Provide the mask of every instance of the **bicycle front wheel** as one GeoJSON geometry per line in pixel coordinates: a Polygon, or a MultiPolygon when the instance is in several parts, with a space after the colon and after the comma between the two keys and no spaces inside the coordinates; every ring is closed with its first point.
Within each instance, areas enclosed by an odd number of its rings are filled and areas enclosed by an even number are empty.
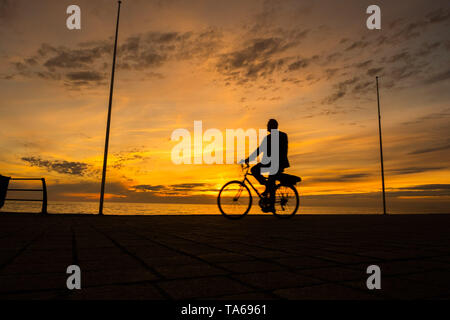
{"type": "Polygon", "coordinates": [[[219,209],[224,216],[230,219],[239,219],[245,216],[249,211],[251,207],[252,201],[251,194],[249,188],[245,184],[240,181],[230,181],[223,186],[220,191],[217,200],[219,209]]]}
{"type": "Polygon", "coordinates": [[[299,205],[299,196],[295,186],[277,185],[275,193],[275,210],[274,215],[280,218],[288,218],[294,216],[298,209],[299,205]]]}

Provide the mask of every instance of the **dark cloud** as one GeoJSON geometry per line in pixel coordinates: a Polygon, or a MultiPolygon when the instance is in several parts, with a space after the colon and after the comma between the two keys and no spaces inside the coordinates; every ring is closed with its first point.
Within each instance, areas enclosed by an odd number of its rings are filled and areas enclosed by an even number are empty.
{"type": "MultiPolygon", "coordinates": [[[[291,77],[285,77],[280,81],[285,82],[296,84],[298,84],[302,82],[304,80],[301,80],[297,78],[291,77]]],[[[269,88],[266,86],[260,86],[261,89],[266,90],[269,88]]]]}
{"type": "MultiPolygon", "coordinates": [[[[450,18],[448,8],[440,8],[424,14],[418,19],[398,19],[389,23],[389,27],[381,36],[376,33],[369,33],[353,40],[345,38],[339,41],[336,52],[313,54],[309,57],[299,57],[298,50],[304,39],[308,37],[312,30],[300,28],[287,29],[274,24],[273,16],[283,9],[282,3],[272,4],[263,4],[261,13],[256,13],[256,20],[247,25],[242,37],[243,41],[233,49],[225,51],[226,47],[221,32],[213,28],[198,32],[161,32],[155,31],[136,34],[120,41],[118,49],[117,70],[121,69],[139,72],[139,79],[161,79],[165,76],[157,69],[171,62],[198,58],[202,64],[211,58],[216,69],[225,83],[251,86],[255,80],[261,79],[268,83],[256,84],[262,89],[273,87],[274,76],[275,72],[294,72],[296,76],[282,76],[280,81],[296,85],[311,84],[317,81],[335,79],[342,82],[342,77],[356,75],[362,78],[367,75],[372,77],[380,72],[389,76],[389,81],[384,82],[381,86],[388,87],[411,85],[402,80],[415,80],[419,83],[431,84],[448,78],[448,73],[442,72],[429,76],[433,69],[418,60],[436,50],[445,50],[445,44],[435,41],[425,42],[420,50],[406,50],[404,45],[400,51],[380,59],[374,57],[379,51],[374,51],[374,55],[367,56],[358,63],[345,64],[363,49],[363,52],[387,48],[389,44],[398,47],[400,43],[420,32],[427,26],[442,24],[450,18]],[[314,61],[321,66],[330,66],[319,74],[299,76],[314,61]],[[338,69],[335,62],[342,62],[338,69]]],[[[13,79],[19,77],[35,77],[46,80],[61,81],[68,86],[97,86],[107,84],[105,77],[110,71],[113,39],[80,43],[76,48],[43,44],[30,56],[14,62],[15,73],[2,75],[2,79],[13,79]]],[[[323,99],[324,103],[332,103],[341,99],[349,93],[365,94],[370,86],[366,80],[362,79],[353,85],[344,85],[337,83],[333,92],[323,99]]]]}
{"type": "MultiPolygon", "coordinates": [[[[86,67],[92,64],[96,59],[101,59],[104,54],[110,54],[113,45],[101,44],[103,45],[85,49],[71,49],[62,47],[56,48],[51,47],[46,49],[51,51],[55,53],[54,56],[46,60],[43,64],[46,67],[51,70],[55,68],[77,68],[86,67]]],[[[46,47],[41,47],[41,52],[43,52],[42,49],[46,47]]]]}
{"type": "Polygon", "coordinates": [[[80,71],[78,72],[71,72],[66,74],[66,76],[69,80],[78,81],[99,81],[105,79],[105,75],[101,73],[94,71],[80,71]]]}
{"type": "Polygon", "coordinates": [[[273,25],[274,18],[276,14],[280,12],[281,7],[281,3],[277,1],[262,1],[262,7],[260,11],[254,14],[254,18],[255,22],[251,29],[251,33],[255,33],[261,30],[265,30],[269,28],[273,25]]]}
{"type": "Polygon", "coordinates": [[[446,21],[450,19],[450,11],[448,7],[446,8],[440,8],[435,10],[431,12],[426,15],[428,23],[432,24],[433,23],[437,23],[446,21]]]}
{"type": "Polygon", "coordinates": [[[334,77],[339,69],[337,68],[329,68],[325,70],[327,80],[328,80],[334,77]]]}
{"type": "Polygon", "coordinates": [[[369,59],[371,60],[367,60],[363,62],[356,64],[356,67],[359,68],[366,68],[370,65],[372,64],[373,60],[369,59]]]}
{"type": "Polygon", "coordinates": [[[354,173],[350,174],[346,174],[331,176],[320,177],[311,179],[308,180],[311,182],[346,182],[359,181],[369,177],[371,175],[364,173],[354,173]]]}
{"type": "Polygon", "coordinates": [[[396,41],[402,41],[417,37],[424,31],[427,26],[438,23],[444,22],[449,20],[450,14],[448,8],[440,8],[426,14],[425,18],[408,23],[405,26],[401,21],[398,25],[401,29],[391,37],[390,42],[393,43],[396,41]]]}
{"type": "Polygon", "coordinates": [[[25,59],[26,64],[27,64],[32,66],[37,64],[37,62],[35,58],[29,58],[25,59]]]}
{"type": "Polygon", "coordinates": [[[305,68],[310,65],[311,62],[316,61],[320,58],[319,57],[318,55],[315,55],[310,58],[302,58],[298,59],[294,62],[288,65],[287,71],[294,71],[305,68]]]}
{"type": "Polygon", "coordinates": [[[331,104],[343,97],[345,96],[347,90],[340,88],[339,89],[325,99],[322,103],[325,104],[331,104]]]}
{"type": "Polygon", "coordinates": [[[170,32],[166,33],[158,32],[151,32],[141,35],[137,35],[126,39],[125,43],[118,48],[118,52],[121,65],[137,70],[159,67],[168,61],[174,60],[178,61],[199,58],[205,59],[214,54],[217,49],[220,45],[222,36],[221,33],[213,29],[210,29],[205,31],[196,33],[192,32],[186,32],[182,33],[176,32],[170,32]]]}
{"type": "Polygon", "coordinates": [[[293,46],[293,43],[287,42],[280,38],[269,37],[271,38],[255,39],[251,40],[244,48],[224,54],[222,55],[217,64],[217,70],[226,76],[228,80],[232,80],[240,82],[245,82],[251,79],[255,79],[261,77],[266,77],[272,74],[274,70],[280,67],[284,64],[285,60],[281,58],[275,58],[276,55],[284,52],[289,48],[293,46]]]}
{"type": "Polygon", "coordinates": [[[153,194],[158,195],[185,195],[189,192],[194,191],[198,192],[201,191],[219,191],[213,187],[209,184],[205,183],[180,183],[182,184],[158,185],[149,185],[145,184],[132,186],[130,190],[137,192],[144,192],[153,194]]]}
{"type": "Polygon", "coordinates": [[[417,56],[424,57],[428,55],[436,50],[441,46],[441,42],[437,42],[431,43],[426,42],[421,46],[420,50],[416,53],[417,56]]]}
{"type": "Polygon", "coordinates": [[[0,0],[0,25],[1,25],[10,20],[16,15],[17,11],[17,7],[18,1],[10,0],[0,0]]]}
{"type": "Polygon", "coordinates": [[[384,68],[382,67],[380,68],[372,68],[367,71],[367,75],[372,76],[372,77],[379,74],[384,68]]]}
{"type": "Polygon", "coordinates": [[[32,166],[38,167],[45,168],[49,171],[54,171],[58,173],[82,176],[85,174],[88,169],[89,165],[85,163],[79,162],[71,162],[63,160],[44,160],[39,157],[23,157],[20,159],[28,163],[32,166]]]}
{"type": "Polygon", "coordinates": [[[392,67],[388,72],[390,76],[390,78],[396,81],[405,80],[415,75],[420,74],[420,68],[413,67],[415,66],[413,65],[403,65],[405,66],[396,67],[392,67]]]}
{"type": "Polygon", "coordinates": [[[42,79],[49,80],[59,80],[62,78],[61,74],[56,73],[47,71],[39,71],[34,73],[37,76],[42,79]]]}
{"type": "Polygon", "coordinates": [[[329,54],[329,55],[325,57],[325,64],[328,64],[336,62],[341,56],[342,58],[342,53],[338,52],[334,52],[336,53],[329,54]]]}
{"type": "MultiPolygon", "coordinates": [[[[308,34],[311,30],[297,29],[288,29],[278,28],[275,30],[270,30],[262,37],[255,36],[259,32],[253,31],[253,36],[239,44],[237,48],[219,55],[216,65],[216,70],[223,76],[226,83],[232,82],[239,85],[247,85],[251,86],[253,81],[261,79],[269,81],[273,80],[271,77],[275,72],[286,71],[290,72],[302,69],[308,66],[313,60],[317,60],[319,56],[314,56],[307,58],[292,56],[289,54],[289,50],[297,47],[308,34]]],[[[286,77],[282,81],[294,82],[286,77]]],[[[294,80],[298,84],[297,79],[294,80]]]]}
{"type": "Polygon", "coordinates": [[[105,79],[105,74],[101,72],[100,61],[102,64],[106,57],[109,57],[112,46],[104,42],[91,43],[91,48],[83,48],[88,44],[80,44],[81,49],[72,49],[64,47],[56,47],[43,43],[33,56],[25,58],[18,62],[12,63],[16,70],[16,74],[24,77],[31,78],[35,77],[46,80],[52,80],[56,81],[64,79],[67,85],[75,87],[80,86],[98,85],[103,83],[101,81],[105,79]]]}
{"type": "Polygon", "coordinates": [[[410,39],[418,37],[420,35],[420,31],[424,26],[425,28],[426,22],[424,21],[416,21],[418,22],[413,22],[408,24],[405,26],[392,37],[391,42],[393,39],[404,40],[410,40],[410,39]]]}
{"type": "Polygon", "coordinates": [[[425,172],[432,171],[447,169],[446,167],[405,167],[407,168],[392,169],[388,170],[388,173],[391,175],[403,175],[410,174],[421,173],[425,172]]]}
{"type": "Polygon", "coordinates": [[[403,197],[434,197],[432,198],[444,197],[448,198],[450,195],[450,184],[427,184],[423,185],[417,185],[398,188],[388,193],[390,196],[403,197]]]}
{"type": "Polygon", "coordinates": [[[204,190],[204,187],[206,187],[209,185],[205,183],[183,183],[181,184],[174,184],[169,186],[169,188],[175,191],[188,191],[198,189],[204,190]]]}
{"type": "Polygon", "coordinates": [[[388,88],[405,85],[405,81],[410,79],[417,82],[418,76],[416,75],[421,75],[428,71],[427,64],[419,61],[418,62],[417,55],[411,55],[408,51],[404,51],[381,58],[377,66],[372,68],[367,71],[367,75],[373,77],[376,75],[387,75],[387,79],[382,85],[388,88]]]}
{"type": "Polygon", "coordinates": [[[375,88],[375,82],[373,81],[360,81],[353,87],[352,92],[359,95],[372,91],[373,93],[373,89],[375,88]]]}
{"type": "Polygon", "coordinates": [[[363,48],[367,47],[370,43],[366,41],[355,41],[349,46],[345,49],[346,51],[355,50],[353,49],[363,48]]]}
{"type": "MultiPolygon", "coordinates": [[[[11,79],[18,75],[29,78],[36,77],[47,80],[58,80],[65,79],[68,86],[95,86],[104,84],[105,70],[110,68],[112,51],[112,39],[79,43],[78,48],[71,48],[60,46],[56,47],[45,43],[40,46],[32,56],[23,58],[19,61],[13,62],[15,73],[3,77],[11,79]]],[[[221,33],[211,29],[201,32],[186,32],[182,33],[174,32],[150,32],[131,36],[118,45],[117,69],[123,69],[143,71],[160,67],[168,61],[176,61],[199,58],[206,59],[211,55],[215,53],[221,41],[221,33]]],[[[164,77],[158,72],[151,71],[143,73],[143,77],[158,78],[164,77]]]]}
{"type": "MultiPolygon", "coordinates": [[[[59,195],[67,193],[76,193],[87,194],[85,193],[100,194],[100,182],[84,181],[83,180],[76,183],[50,183],[49,181],[47,188],[49,197],[55,199],[59,195]]],[[[128,190],[126,186],[118,182],[106,182],[105,189],[107,193],[120,194],[124,195],[128,193],[128,190]]]]}
{"type": "Polygon", "coordinates": [[[435,74],[428,78],[423,82],[426,84],[432,84],[437,83],[443,81],[448,81],[446,80],[450,79],[450,69],[447,70],[436,74],[435,74]]]}
{"type": "Polygon", "coordinates": [[[349,86],[350,86],[358,82],[359,78],[357,77],[353,77],[355,78],[345,80],[338,83],[334,86],[337,89],[334,93],[330,95],[322,101],[322,104],[331,104],[335,102],[346,95],[349,86]]]}
{"type": "MultiPolygon", "coordinates": [[[[444,50],[445,46],[441,46],[442,41],[437,41],[434,36],[438,32],[446,28],[442,24],[449,19],[449,10],[441,8],[428,13],[417,19],[398,19],[390,23],[390,27],[381,36],[374,33],[365,34],[358,39],[351,41],[345,38],[338,43],[336,52],[329,54],[321,61],[321,65],[330,65],[329,69],[325,69],[323,79],[337,81],[333,83],[334,90],[321,101],[322,105],[334,104],[350,94],[357,95],[360,99],[374,89],[374,81],[369,80],[368,77],[382,76],[385,80],[380,83],[381,87],[389,89],[396,88],[403,88],[416,85],[433,84],[448,81],[450,74],[450,70],[443,69],[439,64],[445,54],[444,50]],[[421,46],[413,51],[409,45],[407,50],[401,44],[416,36],[425,31],[428,38],[433,40],[422,42],[421,46]],[[358,49],[363,49],[364,52],[374,50],[374,53],[357,63],[345,65],[347,61],[353,61],[359,53],[358,49]],[[432,61],[423,59],[433,52],[437,53],[432,61]],[[398,47],[403,48],[396,52],[390,53],[398,47]],[[349,75],[353,75],[354,83],[349,79],[349,75]],[[426,28],[433,24],[433,28],[426,28]]],[[[333,114],[340,113],[336,105],[334,110],[325,110],[323,114],[333,114]]]]}
{"type": "Polygon", "coordinates": [[[150,157],[140,154],[141,152],[145,152],[145,148],[130,148],[130,149],[117,152],[113,153],[113,157],[108,161],[110,162],[109,166],[116,169],[120,169],[132,162],[151,159],[150,158],[150,157]]]}
{"type": "Polygon", "coordinates": [[[428,26],[448,21],[450,16],[449,8],[439,8],[426,14],[419,19],[409,22],[405,19],[398,19],[391,22],[391,32],[386,35],[380,36],[378,40],[378,46],[386,43],[398,45],[405,41],[419,37],[426,30],[428,26]]]}
{"type": "Polygon", "coordinates": [[[440,146],[428,148],[420,149],[413,151],[409,153],[411,155],[428,153],[433,152],[439,151],[446,150],[450,149],[450,144],[448,144],[446,145],[440,146]]]}
{"type": "Polygon", "coordinates": [[[404,125],[419,124],[421,124],[427,121],[433,120],[437,120],[446,119],[450,117],[450,107],[439,112],[430,113],[423,116],[419,117],[414,120],[401,123],[404,125]]]}
{"type": "Polygon", "coordinates": [[[288,69],[288,71],[292,71],[297,70],[303,68],[304,68],[309,65],[309,62],[305,59],[301,59],[289,64],[288,69]]]}
{"type": "Polygon", "coordinates": [[[201,186],[205,186],[207,184],[203,183],[184,183],[180,184],[175,184],[171,185],[171,186],[179,188],[192,188],[201,186]]]}
{"type": "Polygon", "coordinates": [[[132,188],[138,192],[146,192],[161,191],[165,189],[166,189],[166,187],[162,185],[148,185],[145,184],[141,185],[136,185],[132,188]]]}
{"type": "Polygon", "coordinates": [[[357,180],[368,177],[370,175],[363,173],[360,173],[356,174],[347,174],[339,176],[339,180],[342,181],[346,181],[357,180]]]}
{"type": "MultiPolygon", "coordinates": [[[[390,27],[380,36],[374,33],[366,34],[357,39],[350,42],[346,37],[337,44],[338,49],[326,57],[323,63],[327,65],[332,63],[335,69],[337,60],[348,61],[355,58],[356,49],[375,50],[376,55],[367,56],[365,60],[348,66],[341,67],[343,71],[340,76],[346,76],[350,74],[359,75],[362,69],[366,69],[365,74],[371,77],[378,75],[385,75],[386,79],[381,85],[386,88],[401,87],[424,84],[432,84],[449,79],[450,72],[437,65],[442,59],[437,58],[432,62],[423,60],[423,58],[434,52],[445,55],[440,48],[444,49],[445,45],[441,46],[442,42],[435,39],[435,34],[445,29],[443,23],[449,22],[449,8],[439,8],[423,15],[417,19],[398,19],[389,23],[390,27]],[[425,41],[414,51],[409,45],[407,50],[401,44],[426,32],[427,38],[435,41],[425,41]],[[392,48],[399,48],[403,48],[399,51],[385,56],[378,60],[373,58],[392,48]],[[353,70],[344,70],[349,68],[353,70]]],[[[322,101],[327,104],[335,102],[348,94],[351,87],[342,83],[342,78],[333,86],[337,89],[322,101]]],[[[368,92],[367,88],[371,88],[370,83],[362,78],[353,89],[352,93],[364,94],[368,92]]],[[[333,77],[325,71],[325,78],[330,81],[333,77]]]]}
{"type": "Polygon", "coordinates": [[[406,190],[450,190],[450,184],[427,184],[423,185],[419,185],[406,187],[399,188],[397,189],[406,190]]]}
{"type": "Polygon", "coordinates": [[[411,58],[410,57],[409,53],[405,51],[394,55],[390,57],[385,59],[387,63],[392,63],[400,61],[407,61],[411,58]]]}

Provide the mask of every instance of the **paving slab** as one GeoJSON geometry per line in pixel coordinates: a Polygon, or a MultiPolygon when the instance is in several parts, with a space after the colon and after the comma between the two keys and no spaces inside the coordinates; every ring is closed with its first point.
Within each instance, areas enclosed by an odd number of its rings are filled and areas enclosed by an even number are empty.
{"type": "Polygon", "coordinates": [[[323,215],[297,216],[287,221],[268,215],[250,216],[238,221],[231,221],[217,215],[163,216],[113,216],[5,213],[0,212],[0,299],[234,299],[239,300],[268,299],[444,299],[450,295],[450,215],[323,215]],[[66,270],[69,265],[78,265],[81,269],[82,290],[67,290],[66,283],[68,276],[66,270]],[[366,288],[367,268],[372,263],[381,268],[381,290],[370,290],[366,288]]]}

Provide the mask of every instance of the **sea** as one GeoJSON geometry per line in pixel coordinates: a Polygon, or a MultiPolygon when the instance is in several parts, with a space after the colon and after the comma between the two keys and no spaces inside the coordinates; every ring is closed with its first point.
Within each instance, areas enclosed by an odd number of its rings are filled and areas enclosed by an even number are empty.
{"type": "MultiPolygon", "coordinates": [[[[105,202],[104,207],[104,214],[109,215],[191,215],[195,214],[210,215],[220,215],[220,212],[216,204],[195,204],[173,203],[138,203],[116,202],[105,202]]],[[[317,206],[303,206],[301,205],[297,214],[382,214],[382,208],[376,207],[332,206],[323,207],[317,206]]],[[[48,213],[52,214],[97,214],[99,205],[98,202],[79,202],[57,201],[48,201],[48,213]]],[[[34,212],[39,213],[41,210],[41,202],[28,202],[6,201],[0,212],[34,212]]],[[[427,212],[422,209],[419,211],[411,210],[411,207],[407,211],[399,209],[389,210],[389,213],[397,214],[434,213],[440,213],[435,210],[427,212]]],[[[253,204],[249,214],[268,214],[262,212],[257,204],[253,204]]]]}

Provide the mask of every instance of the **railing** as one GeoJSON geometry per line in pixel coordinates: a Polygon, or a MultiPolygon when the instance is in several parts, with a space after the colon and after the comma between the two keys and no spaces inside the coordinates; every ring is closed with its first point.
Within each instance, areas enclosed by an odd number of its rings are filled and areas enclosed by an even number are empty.
{"type": "Polygon", "coordinates": [[[4,200],[11,201],[42,201],[42,206],[41,213],[47,214],[47,190],[46,185],[45,178],[10,178],[10,180],[22,180],[33,181],[31,180],[38,181],[42,181],[42,189],[27,189],[9,188],[6,190],[11,191],[27,191],[37,192],[41,191],[43,194],[42,199],[19,199],[7,198],[4,200]]]}

